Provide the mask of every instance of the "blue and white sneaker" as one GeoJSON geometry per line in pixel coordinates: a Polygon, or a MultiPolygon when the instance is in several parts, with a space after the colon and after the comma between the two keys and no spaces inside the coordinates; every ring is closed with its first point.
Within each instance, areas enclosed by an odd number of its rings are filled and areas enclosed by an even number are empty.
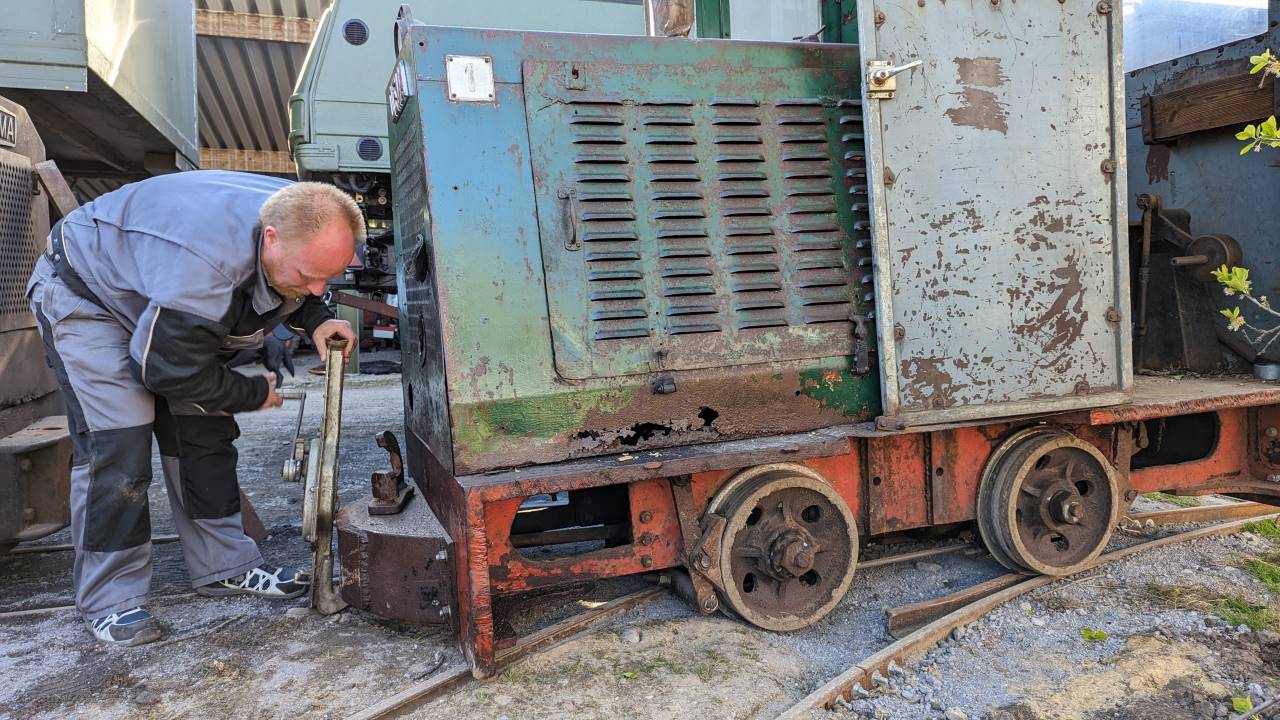
{"type": "Polygon", "coordinates": [[[161,630],[158,621],[141,606],[131,609],[84,621],[86,626],[97,639],[105,644],[130,647],[152,642],[161,637],[161,630]]]}
{"type": "Polygon", "coordinates": [[[263,565],[252,569],[244,574],[212,583],[196,588],[196,594],[208,597],[222,597],[240,595],[251,595],[271,599],[288,599],[297,597],[309,591],[310,581],[310,574],[300,570],[263,565]]]}

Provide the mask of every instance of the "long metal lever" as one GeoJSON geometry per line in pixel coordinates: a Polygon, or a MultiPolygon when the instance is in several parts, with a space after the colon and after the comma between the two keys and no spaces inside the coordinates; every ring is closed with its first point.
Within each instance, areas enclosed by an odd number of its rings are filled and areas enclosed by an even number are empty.
{"type": "MultiPolygon", "coordinates": [[[[348,604],[338,596],[332,581],[333,558],[332,543],[333,522],[337,497],[338,463],[344,364],[343,353],[347,341],[330,340],[327,345],[325,404],[321,435],[318,439],[318,447],[313,445],[312,455],[319,455],[319,461],[308,468],[307,493],[314,492],[314,519],[310,528],[313,534],[306,538],[313,543],[313,567],[310,598],[312,607],[325,616],[343,610],[348,604]],[[313,466],[316,473],[310,473],[313,466]]],[[[304,536],[308,529],[304,517],[304,536]]]]}

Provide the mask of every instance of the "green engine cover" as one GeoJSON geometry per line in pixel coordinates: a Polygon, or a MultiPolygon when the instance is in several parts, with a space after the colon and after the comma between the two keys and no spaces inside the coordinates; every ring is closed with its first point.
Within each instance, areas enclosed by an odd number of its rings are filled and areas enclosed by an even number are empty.
{"type": "Polygon", "coordinates": [[[389,89],[394,196],[404,319],[406,428],[443,468],[460,475],[519,465],[806,430],[869,419],[879,410],[879,380],[870,361],[872,292],[858,48],[851,45],[792,44],[531,33],[408,25],[402,30],[400,68],[389,89]]]}

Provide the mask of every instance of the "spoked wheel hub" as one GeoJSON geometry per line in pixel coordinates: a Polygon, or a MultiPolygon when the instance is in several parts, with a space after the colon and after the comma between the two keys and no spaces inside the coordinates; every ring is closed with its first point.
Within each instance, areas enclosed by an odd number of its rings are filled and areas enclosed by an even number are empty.
{"type": "Polygon", "coordinates": [[[1023,572],[1063,575],[1077,571],[1099,555],[1107,543],[1121,511],[1122,492],[1114,469],[1095,447],[1071,435],[1055,430],[1037,428],[1014,435],[997,449],[988,462],[979,492],[978,518],[982,537],[995,558],[1008,568],[1023,572]]]}
{"type": "Polygon", "coordinates": [[[790,631],[810,625],[825,616],[842,600],[851,582],[857,557],[858,541],[855,521],[845,501],[816,472],[799,465],[772,465],[749,469],[729,481],[712,502],[709,510],[726,518],[721,547],[722,604],[753,624],[773,631],[790,631]]]}

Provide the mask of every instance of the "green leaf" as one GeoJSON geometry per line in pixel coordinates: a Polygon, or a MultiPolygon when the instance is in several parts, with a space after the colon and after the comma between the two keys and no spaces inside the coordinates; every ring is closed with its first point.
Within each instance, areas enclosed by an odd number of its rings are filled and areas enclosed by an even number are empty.
{"type": "Polygon", "coordinates": [[[1277,119],[1275,115],[1271,116],[1260,125],[1258,129],[1260,137],[1276,137],[1277,129],[1277,119]]]}
{"type": "Polygon", "coordinates": [[[637,673],[633,671],[626,671],[621,673],[621,678],[629,680],[637,678],[637,673]]]}
{"type": "Polygon", "coordinates": [[[1104,630],[1087,627],[1083,627],[1080,631],[1083,639],[1088,642],[1099,642],[1107,639],[1108,635],[1104,630]]]}
{"type": "Polygon", "coordinates": [[[1251,282],[1249,279],[1249,269],[1240,267],[1232,267],[1229,272],[1223,273],[1215,273],[1214,276],[1220,283],[1230,290],[1244,294],[1248,294],[1251,290],[1251,282]]]}
{"type": "Polygon", "coordinates": [[[1242,131],[1238,132],[1235,136],[1237,140],[1248,140],[1256,137],[1256,127],[1251,124],[1245,127],[1242,131]]]}
{"type": "Polygon", "coordinates": [[[1256,145],[1256,141],[1248,144],[1241,149],[1239,155],[1242,156],[1249,152],[1256,145]]]}
{"type": "Polygon", "coordinates": [[[1240,310],[1238,306],[1230,310],[1224,309],[1219,311],[1221,315],[1225,317],[1230,320],[1235,318],[1240,315],[1240,310]]]}
{"type": "Polygon", "coordinates": [[[1234,711],[1238,713],[1246,712],[1253,709],[1253,705],[1251,699],[1247,697],[1232,697],[1231,702],[1234,711]]]}

